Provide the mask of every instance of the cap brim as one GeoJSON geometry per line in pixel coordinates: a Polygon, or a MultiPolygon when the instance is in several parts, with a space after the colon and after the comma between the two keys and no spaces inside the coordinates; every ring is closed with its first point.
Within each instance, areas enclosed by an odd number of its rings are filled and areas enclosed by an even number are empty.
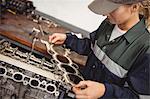
{"type": "Polygon", "coordinates": [[[89,3],[88,8],[93,12],[100,15],[104,15],[110,13],[122,5],[123,4],[117,4],[112,2],[108,0],[94,0],[90,5],[89,3]]]}

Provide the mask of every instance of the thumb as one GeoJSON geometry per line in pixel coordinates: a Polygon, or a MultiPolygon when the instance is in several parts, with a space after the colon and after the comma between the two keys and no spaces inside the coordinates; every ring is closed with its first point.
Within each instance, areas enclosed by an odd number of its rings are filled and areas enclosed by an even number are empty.
{"type": "Polygon", "coordinates": [[[88,85],[88,81],[80,81],[79,84],[78,84],[73,87],[78,87],[83,88],[84,86],[84,88],[88,85]]]}

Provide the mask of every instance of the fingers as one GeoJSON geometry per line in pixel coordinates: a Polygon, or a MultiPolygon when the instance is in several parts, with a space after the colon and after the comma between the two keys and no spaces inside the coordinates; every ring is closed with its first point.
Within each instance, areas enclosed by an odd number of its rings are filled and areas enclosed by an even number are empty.
{"type": "Polygon", "coordinates": [[[73,87],[73,92],[77,95],[86,95],[86,91],[84,90],[78,89],[80,88],[73,87]]]}
{"type": "Polygon", "coordinates": [[[79,84],[78,84],[73,87],[78,87],[83,88],[88,86],[89,85],[89,81],[80,81],[79,84]]]}
{"type": "Polygon", "coordinates": [[[89,81],[81,81],[81,82],[73,87],[73,91],[76,95],[76,98],[79,99],[97,99],[99,97],[103,96],[105,91],[105,87],[104,84],[98,83],[99,82],[89,81]]]}
{"type": "Polygon", "coordinates": [[[56,33],[55,33],[49,36],[49,42],[56,44],[63,44],[66,38],[66,34],[56,33]]]}
{"type": "Polygon", "coordinates": [[[81,82],[73,87],[73,91],[77,94],[81,95],[86,94],[86,90],[83,90],[87,88],[87,85],[88,81],[79,81],[81,82]]]}
{"type": "Polygon", "coordinates": [[[49,37],[49,42],[51,42],[52,43],[54,39],[55,39],[57,35],[55,34],[51,35],[49,37]]]}
{"type": "Polygon", "coordinates": [[[52,38],[51,43],[55,43],[54,44],[58,41],[59,41],[60,38],[58,37],[53,37],[53,40],[52,38]]]}
{"type": "Polygon", "coordinates": [[[87,99],[89,98],[85,95],[76,95],[76,99],[87,99]]]}
{"type": "Polygon", "coordinates": [[[88,99],[88,97],[86,89],[81,90],[81,89],[75,87],[74,86],[73,91],[76,95],[76,99],[88,99]]]}

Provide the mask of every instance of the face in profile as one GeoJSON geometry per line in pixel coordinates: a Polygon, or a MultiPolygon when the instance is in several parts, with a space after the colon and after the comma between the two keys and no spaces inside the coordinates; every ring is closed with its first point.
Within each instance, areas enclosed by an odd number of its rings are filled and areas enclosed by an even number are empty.
{"type": "Polygon", "coordinates": [[[121,6],[115,10],[108,14],[106,14],[107,17],[110,22],[110,23],[120,25],[118,24],[122,24],[128,21],[131,17],[133,13],[132,14],[132,10],[131,5],[123,5],[121,6]]]}

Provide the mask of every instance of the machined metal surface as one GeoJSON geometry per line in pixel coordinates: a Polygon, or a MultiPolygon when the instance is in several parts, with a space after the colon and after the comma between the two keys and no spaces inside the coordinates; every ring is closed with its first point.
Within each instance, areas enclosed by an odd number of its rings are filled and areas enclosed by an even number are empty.
{"type": "MultiPolygon", "coordinates": [[[[64,64],[59,61],[54,59],[57,58],[54,56],[53,55],[51,59],[46,59],[43,57],[41,57],[36,54],[24,51],[23,49],[18,46],[16,46],[10,42],[4,39],[1,39],[0,44],[1,42],[0,55],[0,75],[1,81],[5,80],[5,83],[1,83],[0,86],[2,90],[0,92],[2,92],[1,94],[2,99],[6,99],[3,97],[5,97],[2,93],[5,93],[4,90],[6,91],[6,89],[10,91],[6,92],[10,95],[10,97],[15,94],[16,97],[27,99],[24,97],[27,94],[24,92],[28,90],[28,88],[32,90],[37,89],[35,90],[40,90],[42,95],[42,93],[46,93],[50,95],[50,97],[44,99],[47,99],[53,96],[54,97],[50,99],[57,99],[63,91],[67,93],[70,89],[71,91],[71,85],[75,84],[78,78],[80,78],[80,81],[83,80],[83,79],[77,69],[69,64],[64,64]],[[19,88],[18,90],[21,88],[24,88],[20,90],[24,90],[22,94],[24,95],[22,96],[20,96],[20,93],[14,93],[14,89],[17,87],[19,88]],[[7,88],[7,83],[14,83],[12,84],[11,87],[13,88],[7,88]],[[72,81],[70,80],[75,79],[75,77],[69,75],[73,75],[77,77],[76,78],[76,80],[72,81]],[[15,88],[14,84],[15,83],[17,83],[20,85],[16,86],[15,88]],[[54,60],[56,61],[55,63],[54,60]]],[[[44,96],[42,97],[47,97],[45,96],[44,96]]]]}
{"type": "Polygon", "coordinates": [[[0,73],[0,99],[57,99],[74,98],[75,96],[71,89],[72,85],[79,83],[83,78],[79,71],[79,66],[69,57],[71,54],[70,50],[62,47],[58,47],[58,50],[55,45],[49,43],[47,37],[53,32],[58,32],[71,31],[49,19],[35,13],[35,8],[32,2],[28,0],[1,0],[1,4],[2,9],[0,9],[2,13],[0,15],[0,73]]]}

